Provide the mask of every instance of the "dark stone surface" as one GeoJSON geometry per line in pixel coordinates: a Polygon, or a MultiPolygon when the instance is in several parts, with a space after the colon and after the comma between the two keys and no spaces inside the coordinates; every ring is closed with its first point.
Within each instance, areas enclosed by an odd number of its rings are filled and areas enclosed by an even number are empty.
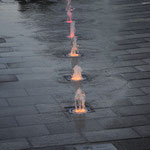
{"type": "Polygon", "coordinates": [[[129,54],[131,55],[127,55],[119,56],[118,58],[121,60],[126,60],[124,61],[131,60],[137,60],[146,59],[150,57],[150,53],[143,53],[139,54],[135,54],[133,55],[129,54]]]}
{"type": "Polygon", "coordinates": [[[146,79],[150,79],[150,72],[139,72],[135,73],[126,73],[121,75],[127,80],[135,80],[146,79]]]}
{"type": "Polygon", "coordinates": [[[0,83],[3,82],[14,82],[18,81],[17,77],[14,75],[0,75],[0,83]]]}
{"type": "Polygon", "coordinates": [[[133,97],[129,100],[135,105],[136,105],[140,104],[138,105],[142,104],[140,105],[145,104],[149,104],[150,102],[149,100],[150,96],[150,95],[147,95],[138,97],[133,97]]]}
{"type": "Polygon", "coordinates": [[[22,138],[21,139],[7,140],[1,140],[0,143],[0,149],[5,150],[18,150],[25,149],[30,147],[27,140],[22,138]]]}
{"type": "Polygon", "coordinates": [[[135,80],[134,82],[134,80],[130,82],[129,83],[129,87],[133,88],[144,87],[149,87],[150,85],[150,79],[149,78],[147,79],[135,80]]]}
{"type": "Polygon", "coordinates": [[[8,106],[8,103],[6,99],[2,98],[0,98],[0,107],[7,106],[8,106]]]}
{"type": "Polygon", "coordinates": [[[101,125],[103,128],[107,129],[111,129],[130,127],[143,125],[150,124],[150,120],[145,117],[146,116],[138,115],[140,116],[136,115],[138,116],[133,116],[121,117],[117,117],[109,118],[99,119],[98,121],[101,125]]]}
{"type": "Polygon", "coordinates": [[[29,105],[44,104],[57,104],[57,103],[51,96],[47,95],[43,96],[29,96],[21,97],[7,98],[7,100],[11,106],[22,106],[29,105]]]}
{"type": "Polygon", "coordinates": [[[34,108],[36,107],[30,106],[25,106],[15,107],[11,107],[7,106],[9,107],[1,107],[0,110],[0,117],[9,116],[11,116],[16,115],[16,116],[20,115],[33,114],[37,114],[38,113],[36,109],[34,108]]]}
{"type": "Polygon", "coordinates": [[[28,125],[43,124],[47,124],[54,123],[60,121],[68,121],[68,120],[63,113],[59,113],[43,114],[33,114],[32,112],[32,115],[27,115],[17,116],[16,118],[19,124],[20,125],[24,126],[28,125]]]}
{"type": "Polygon", "coordinates": [[[4,89],[3,91],[3,88],[0,92],[0,97],[12,97],[23,96],[27,96],[27,94],[25,90],[23,89],[4,89]]]}
{"type": "Polygon", "coordinates": [[[145,126],[134,127],[134,130],[138,132],[136,133],[138,133],[143,137],[149,137],[150,133],[150,125],[143,125],[145,126]]]}
{"type": "Polygon", "coordinates": [[[83,120],[79,121],[75,121],[59,122],[48,124],[47,126],[49,130],[50,134],[60,134],[73,133],[83,131],[81,132],[94,131],[98,131],[102,130],[102,128],[97,121],[98,120],[92,119],[88,119],[90,120],[81,121],[83,120]]]}
{"type": "Polygon", "coordinates": [[[0,43],[6,43],[6,40],[4,38],[0,38],[0,43]]]}
{"type": "Polygon", "coordinates": [[[73,12],[73,18],[76,22],[76,35],[78,39],[79,48],[79,52],[83,56],[75,59],[63,56],[69,53],[71,49],[70,39],[66,38],[69,34],[69,25],[65,23],[66,19],[66,1],[58,1],[58,3],[51,3],[39,0],[38,2],[21,3],[14,0],[3,0],[0,4],[0,75],[0,150],[74,150],[80,147],[95,143],[100,144],[104,142],[114,144],[118,150],[150,150],[150,143],[149,136],[150,130],[150,39],[150,22],[149,18],[150,12],[149,1],[135,0],[85,0],[72,0],[73,12]],[[81,115],[67,113],[65,108],[74,106],[74,98],[76,89],[80,87],[86,92],[86,105],[92,108],[93,112],[81,115]],[[66,81],[63,76],[72,74],[72,69],[77,63],[81,66],[85,75],[91,79],[86,82],[75,83],[66,81]]]}
{"type": "Polygon", "coordinates": [[[0,129],[0,139],[2,140],[16,138],[21,138],[25,137],[23,138],[27,137],[40,136],[49,134],[49,133],[45,126],[43,125],[35,125],[33,126],[19,127],[15,127],[3,129],[0,129]]]}
{"type": "Polygon", "coordinates": [[[115,146],[109,143],[105,143],[107,144],[101,144],[93,145],[79,146],[76,147],[76,150],[83,150],[87,149],[98,150],[118,150],[114,147],[115,146]]]}
{"type": "Polygon", "coordinates": [[[140,139],[134,139],[119,141],[113,142],[116,147],[120,150],[149,150],[150,148],[150,138],[142,138],[140,139]]]}
{"type": "Polygon", "coordinates": [[[36,147],[44,147],[48,146],[61,145],[65,145],[69,143],[70,144],[84,143],[85,142],[84,138],[82,138],[80,134],[76,133],[72,134],[70,133],[68,134],[60,134],[44,136],[38,137],[34,137],[29,139],[33,146],[36,147]]]}
{"type": "Polygon", "coordinates": [[[96,142],[105,141],[109,141],[123,139],[137,138],[140,137],[136,132],[129,128],[122,128],[120,129],[113,129],[100,131],[90,132],[85,133],[85,135],[89,142],[96,142]]]}
{"type": "Polygon", "coordinates": [[[16,122],[15,118],[11,117],[1,117],[0,120],[0,128],[5,128],[12,127],[16,127],[17,126],[17,122],[16,122]]]}
{"type": "Polygon", "coordinates": [[[125,106],[127,107],[113,108],[114,111],[122,116],[136,115],[143,114],[149,114],[150,112],[149,106],[150,107],[149,105],[137,105],[135,106],[127,106],[129,107],[125,106]]]}

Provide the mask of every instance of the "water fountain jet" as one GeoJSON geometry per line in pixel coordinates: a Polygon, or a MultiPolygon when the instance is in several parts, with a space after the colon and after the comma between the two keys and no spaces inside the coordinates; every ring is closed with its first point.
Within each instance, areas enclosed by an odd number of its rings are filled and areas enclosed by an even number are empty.
{"type": "Polygon", "coordinates": [[[72,46],[73,44],[70,54],[69,52],[69,56],[74,57],[79,57],[80,56],[78,47],[80,46],[78,45],[77,44],[77,37],[75,35],[73,38],[72,46]]]}
{"type": "Polygon", "coordinates": [[[70,23],[70,35],[67,37],[70,38],[72,39],[75,35],[75,21],[72,21],[72,23],[70,23]]]}
{"type": "Polygon", "coordinates": [[[71,0],[67,0],[67,2],[66,11],[70,10],[68,9],[71,8],[71,0]]]}
{"type": "Polygon", "coordinates": [[[82,68],[79,66],[77,65],[73,68],[74,72],[72,76],[71,80],[75,81],[79,81],[83,80],[82,73],[82,68]]]}
{"type": "Polygon", "coordinates": [[[85,106],[85,92],[80,89],[82,88],[78,88],[75,95],[75,106],[74,113],[81,114],[83,114],[87,112],[87,110],[85,106]]]}
{"type": "Polygon", "coordinates": [[[72,10],[71,5],[68,9],[67,14],[68,17],[66,22],[68,23],[72,23],[72,14],[73,8],[72,10]]]}

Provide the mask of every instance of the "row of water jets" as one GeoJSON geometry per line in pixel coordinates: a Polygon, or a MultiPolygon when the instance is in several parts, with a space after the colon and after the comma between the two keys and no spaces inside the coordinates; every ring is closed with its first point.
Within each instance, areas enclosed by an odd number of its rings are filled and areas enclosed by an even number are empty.
{"type": "MultiPolygon", "coordinates": [[[[73,9],[71,4],[71,0],[67,0],[67,5],[66,9],[67,13],[67,21],[66,21],[70,26],[70,35],[67,37],[71,39],[72,46],[71,51],[68,55],[68,56],[73,58],[78,57],[82,56],[81,55],[79,52],[79,45],[77,43],[77,36],[75,34],[76,31],[75,26],[75,21],[73,21],[72,16],[73,10],[75,9],[73,9]]],[[[81,88],[80,86],[79,86],[76,91],[74,101],[75,99],[75,108],[73,109],[73,113],[82,114],[87,112],[87,109],[85,105],[85,93],[81,88]]],[[[83,80],[82,72],[82,68],[78,65],[75,65],[73,69],[74,72],[72,76],[71,75],[71,80],[75,82],[79,82],[83,80]]]]}

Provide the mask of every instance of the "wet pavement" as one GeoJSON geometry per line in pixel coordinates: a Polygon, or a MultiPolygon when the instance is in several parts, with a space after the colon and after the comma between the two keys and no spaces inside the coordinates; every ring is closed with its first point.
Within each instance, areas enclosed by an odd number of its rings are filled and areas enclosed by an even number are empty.
{"type": "MultiPolygon", "coordinates": [[[[67,17],[65,12],[66,4],[66,0],[58,0],[58,3],[51,3],[47,1],[39,1],[35,3],[25,3],[12,0],[2,0],[0,3],[0,150],[79,150],[90,148],[85,146],[91,144],[109,143],[108,147],[98,146],[100,150],[103,148],[111,150],[150,150],[150,49],[150,4],[148,0],[83,0],[72,0],[72,5],[75,9],[73,13],[73,18],[76,22],[76,34],[78,37],[79,50],[82,56],[78,58],[69,58],[65,55],[70,52],[71,46],[71,42],[67,37],[69,34],[69,25],[65,23],[67,17]],[[86,105],[93,111],[83,115],[70,114],[67,110],[74,105],[74,98],[75,92],[78,87],[82,87],[86,94],[86,105]],[[81,83],[73,83],[65,78],[69,76],[73,73],[72,69],[77,63],[81,66],[86,80],[81,83]]],[[[96,145],[92,148],[97,150],[96,145]]]]}

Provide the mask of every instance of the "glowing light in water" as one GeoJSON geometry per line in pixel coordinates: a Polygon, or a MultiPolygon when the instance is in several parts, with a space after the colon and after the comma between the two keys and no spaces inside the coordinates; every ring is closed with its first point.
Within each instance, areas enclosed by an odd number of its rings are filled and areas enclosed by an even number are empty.
{"type": "Polygon", "coordinates": [[[71,80],[75,81],[79,81],[83,80],[82,73],[82,68],[79,66],[77,65],[73,68],[74,72],[72,76],[71,80]]]}
{"type": "Polygon", "coordinates": [[[68,18],[67,19],[67,23],[72,23],[72,13],[73,9],[70,7],[71,8],[68,8],[67,14],[68,18]]]}
{"type": "Polygon", "coordinates": [[[69,55],[72,57],[76,57],[81,56],[79,54],[79,50],[78,49],[79,45],[77,45],[77,37],[75,36],[73,37],[72,46],[73,44],[71,51],[69,55]]]}
{"type": "Polygon", "coordinates": [[[74,112],[78,114],[82,114],[87,112],[87,110],[85,106],[85,92],[83,91],[79,88],[76,92],[75,97],[75,108],[74,112]]]}
{"type": "Polygon", "coordinates": [[[70,35],[68,37],[72,39],[75,35],[75,21],[71,21],[73,22],[70,24],[70,35]]]}

